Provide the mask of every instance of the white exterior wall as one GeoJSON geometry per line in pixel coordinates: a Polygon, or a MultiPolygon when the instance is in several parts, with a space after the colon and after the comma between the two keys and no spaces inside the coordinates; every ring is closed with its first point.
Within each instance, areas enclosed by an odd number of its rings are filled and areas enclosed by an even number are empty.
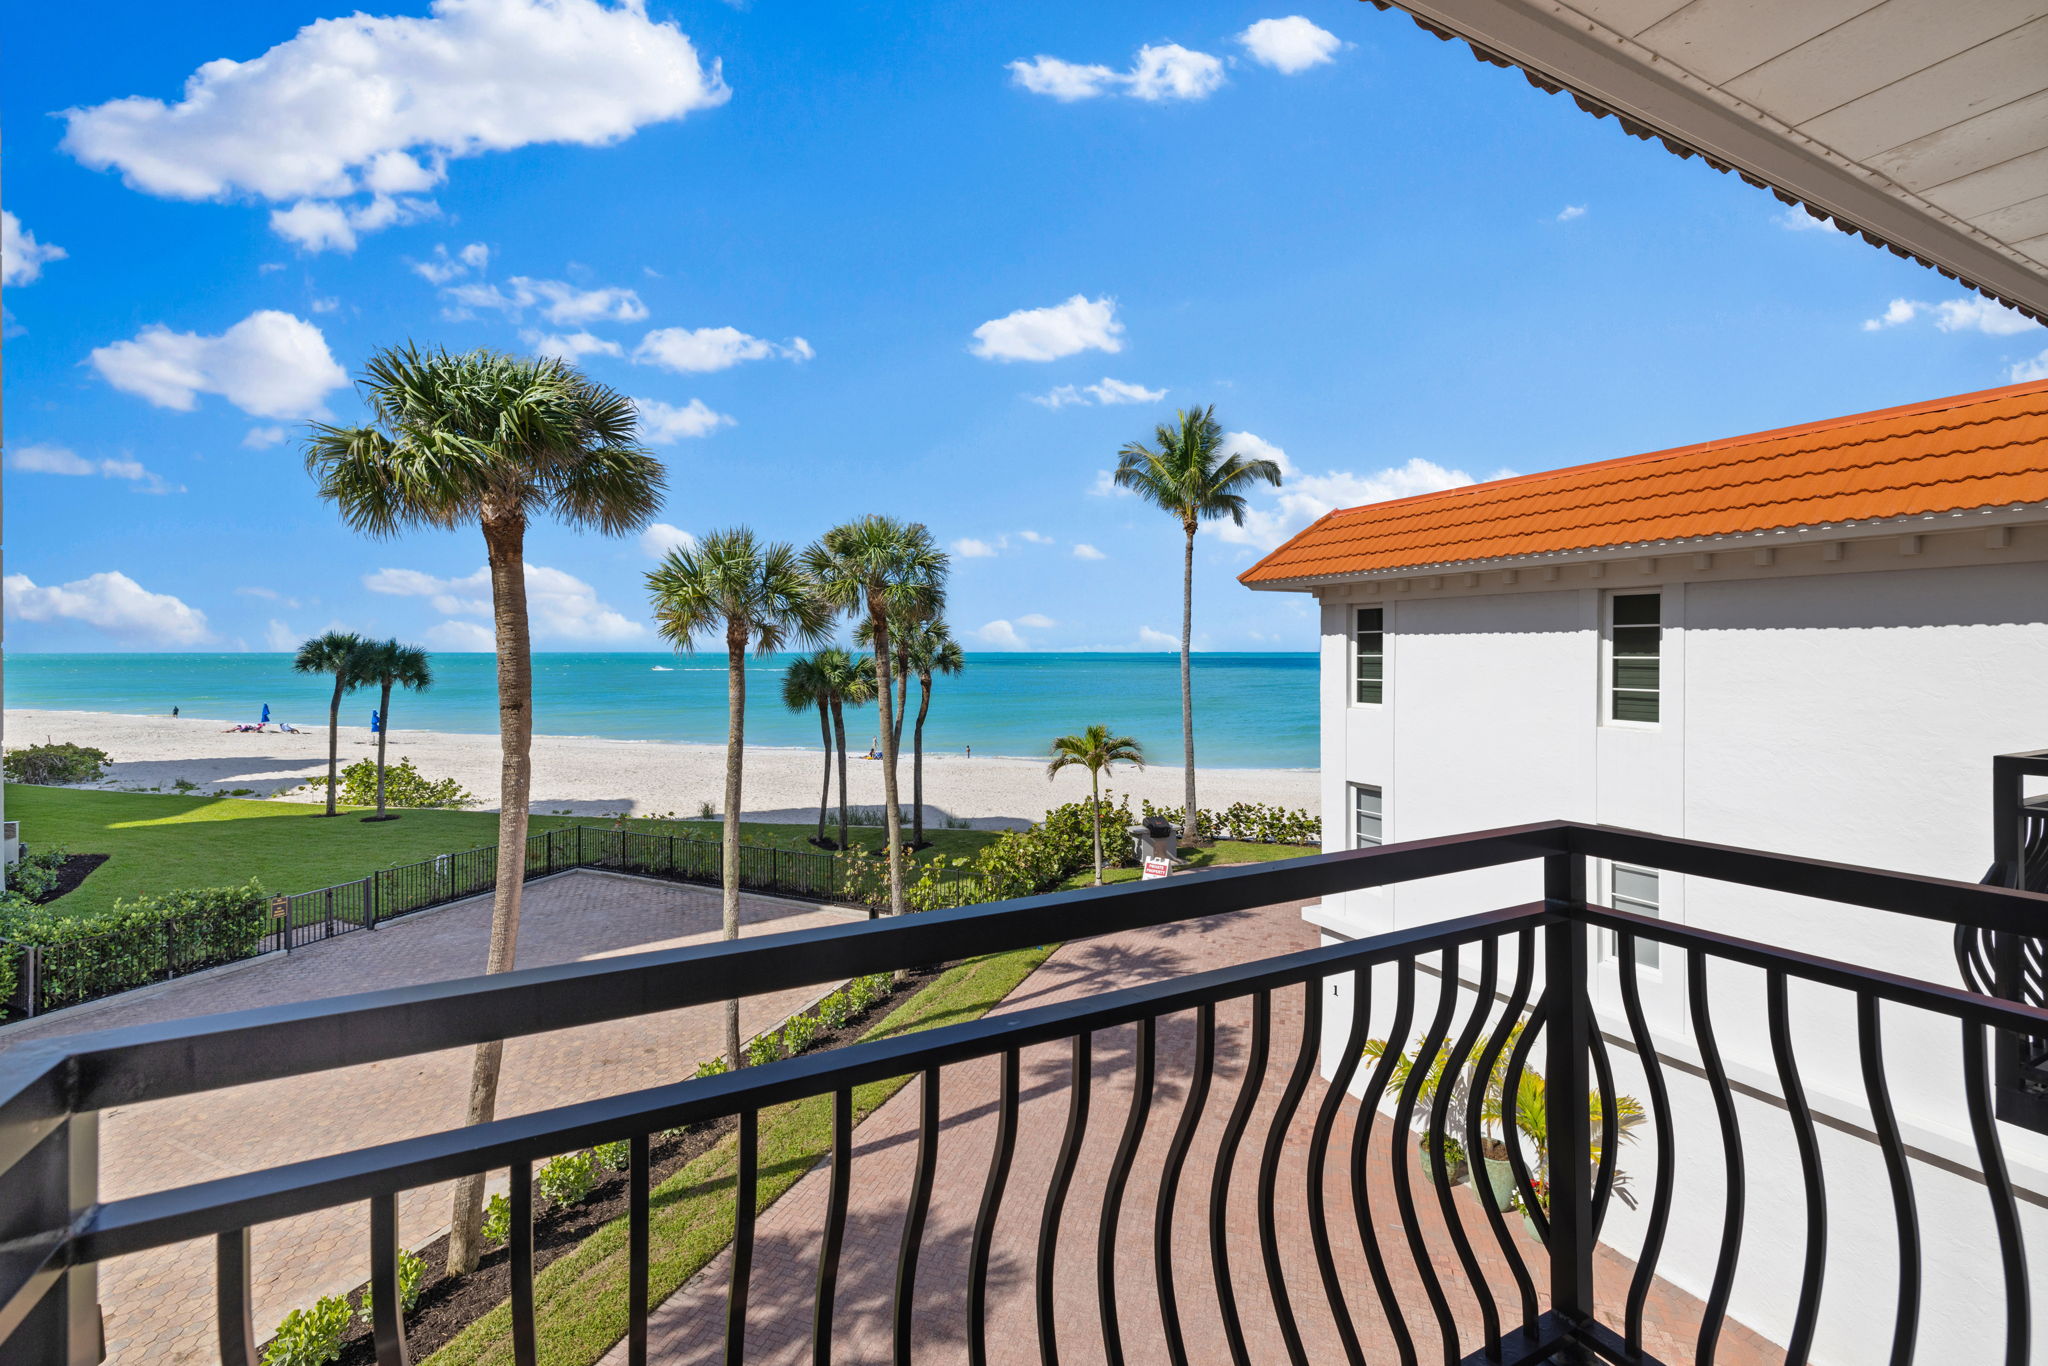
{"type": "MultiPolygon", "coordinates": [[[[1990,757],[2048,746],[2048,525],[2001,530],[1783,546],[1769,553],[1684,554],[1466,575],[1421,576],[1323,593],[1324,807],[1328,848],[1350,847],[1350,782],[1381,786],[1388,843],[1561,817],[1971,881],[1990,864],[1990,757]],[[1655,728],[1604,725],[1602,600],[1610,591],[1663,593],[1662,710],[1655,728]],[[1385,702],[1352,706],[1351,615],[1358,606],[1386,607],[1385,702]]],[[[1946,926],[1666,874],[1659,885],[1665,918],[1913,976],[1958,983],[1946,926]]],[[[1830,1196],[1830,1285],[1813,1360],[1835,1364],[1881,1359],[1890,1340],[1889,1293],[1896,1275],[1889,1192],[1874,1143],[1822,1126],[1830,1196]]],[[[1914,1164],[1925,1243],[1922,1348],[1945,1360],[1995,1360],[2003,1322],[1996,1281],[1971,1274],[1995,1265],[1996,1245],[1983,1186],[1922,1160],[1914,1164]]],[[[1782,1339],[1801,1269],[1804,1195],[1783,1107],[1744,1099],[1750,1218],[1731,1314],[1782,1339]]],[[[1959,1085],[1955,1026],[1885,1011],[1888,1072],[1908,1144],[1970,1169],[1977,1165],[1959,1085]]],[[[1721,1212],[1719,1133],[1704,1084],[1671,1074],[1679,1136],[1701,1160],[1684,1163],[1662,1275],[1702,1296],[1711,1277],[1721,1212]]],[[[1347,938],[1530,900],[1541,894],[1534,865],[1333,898],[1308,918],[1347,938]]],[[[1817,1112],[1868,1128],[1847,997],[1792,985],[1800,1077],[1817,1112]]],[[[1710,973],[1718,1040],[1736,1079],[1777,1093],[1760,973],[1716,963],[1710,973]]],[[[2036,1258],[2048,1247],[2048,1139],[2001,1124],[2036,1258]]],[[[1664,971],[1643,973],[1647,1012],[1668,1056],[1694,1059],[1680,953],[1666,949],[1664,971]]],[[[1612,963],[1594,968],[1594,995],[1610,1037],[1626,1037],[1612,963]]],[[[1326,1071],[1350,1021],[1343,989],[1328,1000],[1326,1071]]],[[[1617,1205],[1606,1236],[1627,1252],[1640,1240],[1640,1219],[1617,1205]]],[[[1614,1050],[1623,1088],[1643,1095],[1636,1058],[1614,1050]]],[[[2048,1316],[2048,1287],[2036,1272],[2037,1316],[2048,1316]]],[[[1376,992],[1375,1033],[1384,1032],[1385,990],[1376,992]]]]}

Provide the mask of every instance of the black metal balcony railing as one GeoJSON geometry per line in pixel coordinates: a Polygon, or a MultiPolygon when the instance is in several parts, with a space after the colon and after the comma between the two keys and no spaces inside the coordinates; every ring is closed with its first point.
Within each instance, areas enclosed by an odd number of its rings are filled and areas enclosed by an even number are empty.
{"type": "Polygon", "coordinates": [[[1588,904],[1584,864],[1596,857],[2014,936],[2038,924],[2048,897],[1567,823],[1552,823],[726,944],[552,967],[26,1045],[0,1063],[0,1359],[29,1366],[94,1362],[100,1349],[96,1268],[103,1260],[204,1236],[216,1239],[221,1360],[252,1363],[251,1225],[367,1201],[376,1353],[387,1366],[407,1360],[398,1289],[397,1197],[404,1190],[495,1169],[511,1169],[513,1344],[519,1363],[535,1361],[532,1164],[550,1155],[621,1138],[631,1142],[628,1360],[647,1360],[650,1133],[737,1115],[739,1168],[725,1359],[744,1360],[755,1221],[756,1120],[765,1107],[817,1095],[835,1098],[833,1181],[819,1238],[812,1360],[830,1362],[851,1182],[851,1088],[883,1078],[919,1077],[919,1143],[897,1253],[892,1328],[898,1362],[910,1355],[922,1239],[934,1206],[942,1073],[982,1059],[1000,1068],[996,1138],[974,1206],[961,1319],[967,1361],[988,1360],[991,1246],[997,1217],[1035,1219],[1030,1293],[1042,1360],[1081,1347],[1121,1364],[1140,1332],[1176,1366],[1224,1355],[1183,1327],[1193,1290],[1214,1299],[1228,1356],[1250,1362],[1245,1317],[1255,1309],[1299,1365],[1310,1324],[1354,1364],[1390,1338],[1401,1361],[1644,1361],[1644,1319],[1672,1222],[1677,1168],[1721,1160],[1720,1238],[1692,1352],[1711,1363],[1722,1340],[1747,1221],[1804,1250],[1785,1358],[1804,1362],[1829,1288],[1868,1304],[1884,1287],[1827,1284],[1828,1184],[1793,1036],[1790,984],[1846,1000],[1897,1237],[1890,1362],[1913,1361],[1922,1301],[1922,1227],[1883,1052],[1887,1012],[1937,1018],[1951,1031],[1983,1190],[1996,1231],[1973,1273],[2002,1290],[2004,1362],[2030,1361],[2027,1253],[1991,1103],[1987,1042],[1994,1031],[2048,1038],[2048,1011],[1588,904]],[[135,1197],[102,1201],[94,1187],[99,1110],[975,955],[1533,860],[1543,867],[1542,901],[1156,983],[135,1197]],[[1444,1050],[1488,1077],[1504,1055],[1508,1095],[1540,1063],[1547,1150],[1539,1154],[1506,1125],[1515,1184],[1543,1245],[1519,1243],[1491,1203],[1476,1227],[1455,1209],[1442,1161],[1427,1185],[1410,1180],[1411,1144],[1375,1149],[1374,1136],[1420,1124],[1434,1153],[1447,1133],[1479,1153],[1485,1086],[1423,1088],[1432,1061],[1444,1050]],[[1617,1313],[1596,1313],[1594,1252],[1617,1188],[1618,1086],[1589,996],[1589,930],[1614,933],[1628,1037],[1648,1095],[1647,1151],[1656,1166],[1635,1267],[1617,1313]],[[1749,1202],[1736,1091],[1717,1045],[1717,983],[1733,968],[1762,972],[1771,1049],[1806,1200],[1798,1217],[1749,1202]],[[1695,1133],[1673,1100],[1635,966],[1638,939],[1683,959],[1690,1024],[1715,1123],[1695,1133]],[[1091,1041],[1117,1028],[1134,1031],[1131,1099],[1098,1210],[1074,1207],[1076,1162],[1090,1125],[1091,1041]],[[1044,1187],[1016,1188],[1019,1050],[1045,1044],[1072,1050],[1066,1128],[1044,1187]],[[1281,1188],[1281,1155],[1317,1062],[1325,984],[1350,982],[1356,1005],[1338,1069],[1312,1120],[1304,1193],[1281,1188]],[[1122,1220],[1149,1115],[1174,1088],[1182,1096],[1164,1163],[1151,1169],[1153,1285],[1120,1283],[1114,1249],[1135,1234],[1122,1220]],[[1393,1040],[1428,1013],[1417,1062],[1397,1089],[1387,1055],[1371,1068],[1347,1138],[1337,1132],[1369,1022],[1392,994],[1393,1040]],[[1095,1235],[1094,1340],[1074,1342],[1074,1305],[1058,1271],[1081,1229],[1095,1235]],[[1234,1097],[1217,1084],[1217,1008],[1249,1001],[1252,1035],[1234,1097]],[[1302,1037],[1274,1092],[1266,1083],[1276,994],[1300,989],[1302,1037]],[[1177,1089],[1156,1073],[1160,1022],[1191,1015],[1196,1047],[1177,1089]],[[1257,1234],[1234,1237],[1226,1216],[1236,1172],[1256,1156],[1257,1234]],[[1325,1195],[1351,1215],[1368,1276],[1344,1275],[1325,1195]],[[1276,1211],[1304,1198],[1314,1274],[1284,1240],[1276,1211]],[[1197,1129],[1227,1106],[1218,1152],[1205,1177],[1188,1162],[1197,1129]],[[1207,1255],[1174,1232],[1206,1207],[1207,1255]],[[1266,1302],[1241,1298],[1254,1247],[1266,1302]],[[1436,1270],[1446,1241],[1459,1272],[1436,1270]]]}

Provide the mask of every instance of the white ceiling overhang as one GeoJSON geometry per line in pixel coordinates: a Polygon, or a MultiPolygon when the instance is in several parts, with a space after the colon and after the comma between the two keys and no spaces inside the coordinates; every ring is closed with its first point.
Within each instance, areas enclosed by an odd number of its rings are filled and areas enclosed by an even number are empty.
{"type": "Polygon", "coordinates": [[[1438,36],[1464,39],[1482,60],[1522,69],[1540,88],[1567,92],[1596,116],[1616,115],[1624,129],[1762,186],[1900,255],[1909,256],[2048,323],[2048,0],[1571,0],[1367,0],[1382,9],[1401,8],[1438,36]]]}

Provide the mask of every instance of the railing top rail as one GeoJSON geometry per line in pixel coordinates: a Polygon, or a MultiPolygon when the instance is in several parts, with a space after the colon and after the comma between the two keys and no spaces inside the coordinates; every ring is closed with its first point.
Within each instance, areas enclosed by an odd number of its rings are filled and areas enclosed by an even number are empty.
{"type": "Polygon", "coordinates": [[[1534,902],[1010,1013],[810,1054],[725,1074],[679,1082],[100,1204],[79,1231],[74,1247],[78,1260],[100,1260],[569,1151],[640,1132],[667,1129],[1087,1033],[1540,927],[1553,919],[1542,902],[1534,902]]]}
{"type": "Polygon", "coordinates": [[[1098,935],[1522,861],[1565,851],[1565,825],[1548,822],[1424,841],[1183,874],[1173,878],[1061,893],[771,936],[464,978],[165,1023],[88,1033],[27,1044],[0,1059],[0,1168],[11,1159],[10,1125],[43,1117],[31,1098],[49,1094],[38,1079],[55,1068],[67,1072],[71,1110],[94,1110],[600,1022],[842,979],[848,976],[1098,935]]]}

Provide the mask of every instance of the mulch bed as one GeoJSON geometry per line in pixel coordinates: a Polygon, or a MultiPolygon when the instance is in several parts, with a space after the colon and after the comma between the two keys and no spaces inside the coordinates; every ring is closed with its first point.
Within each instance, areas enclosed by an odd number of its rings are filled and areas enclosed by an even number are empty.
{"type": "Polygon", "coordinates": [[[35,898],[36,904],[47,904],[77,889],[91,873],[108,860],[110,855],[103,853],[68,855],[58,869],[57,881],[52,888],[39,898],[35,898]]]}
{"type": "MultiPolygon", "coordinates": [[[[509,1299],[512,1290],[508,1247],[502,1245],[485,1254],[475,1272],[453,1278],[444,1273],[449,1238],[445,1234],[417,1252],[428,1264],[428,1278],[415,1309],[405,1320],[411,1359],[421,1361],[455,1337],[463,1328],[509,1299]]],[[[627,1174],[615,1173],[594,1187],[582,1204],[535,1209],[535,1272],[571,1251],[606,1224],[627,1214],[627,1174]]],[[[651,1145],[651,1190],[736,1130],[736,1118],[728,1117],[695,1126],[669,1139],[656,1138],[651,1145]]],[[[837,1030],[819,1032],[807,1053],[849,1044],[951,966],[947,964],[906,971],[889,996],[837,1030]]],[[[340,1366],[374,1366],[376,1355],[368,1323],[359,1316],[338,1360],[340,1366]]],[[[351,1304],[359,1304],[364,1285],[348,1293],[351,1304]]]]}

